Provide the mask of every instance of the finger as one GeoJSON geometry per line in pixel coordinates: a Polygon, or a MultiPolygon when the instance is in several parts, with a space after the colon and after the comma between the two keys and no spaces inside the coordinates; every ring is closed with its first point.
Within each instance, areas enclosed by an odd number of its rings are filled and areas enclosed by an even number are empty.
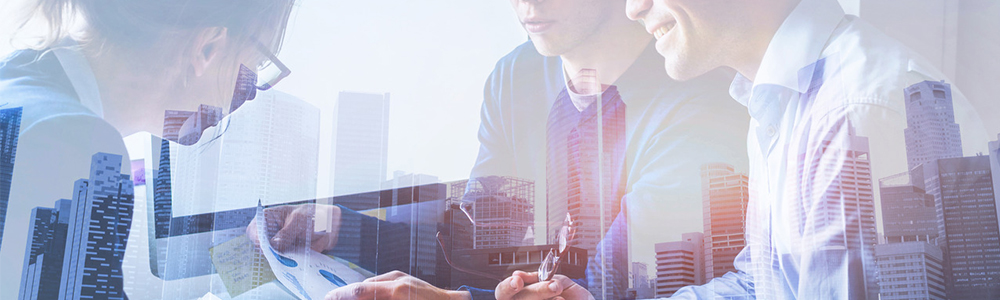
{"type": "Polygon", "coordinates": [[[565,285],[558,281],[552,280],[554,281],[546,281],[526,286],[523,290],[517,293],[512,299],[523,300],[534,300],[549,299],[562,293],[565,285]]]}
{"type": "MultiPolygon", "coordinates": [[[[264,209],[264,217],[267,219],[263,229],[266,236],[271,237],[282,227],[287,215],[295,208],[292,206],[281,206],[264,209]]],[[[250,238],[255,241],[258,241],[256,225],[257,218],[256,217],[250,220],[247,233],[250,238]]]]}
{"type": "Polygon", "coordinates": [[[314,232],[313,235],[313,240],[311,243],[310,248],[318,252],[322,252],[333,249],[336,243],[336,233],[320,232],[314,232]]]}
{"type": "Polygon", "coordinates": [[[306,239],[307,234],[310,229],[313,222],[312,213],[307,210],[295,209],[285,218],[283,226],[271,239],[273,246],[280,251],[284,251],[290,249],[296,249],[305,246],[306,239]]]}
{"type": "MultiPolygon", "coordinates": [[[[354,283],[333,290],[327,293],[325,297],[326,300],[354,299],[361,300],[375,299],[378,287],[378,284],[366,283],[354,283]]],[[[378,293],[382,295],[386,293],[378,293]]]]}
{"type": "Polygon", "coordinates": [[[556,274],[555,276],[554,274],[552,281],[554,281],[558,282],[562,285],[564,289],[576,284],[573,280],[568,277],[564,275],[560,274],[556,274]]]}
{"type": "Polygon", "coordinates": [[[251,220],[249,224],[247,225],[246,230],[246,236],[250,239],[252,243],[258,246],[259,246],[259,240],[258,240],[256,224],[255,220],[251,220]]]}
{"type": "Polygon", "coordinates": [[[519,271],[515,271],[515,274],[505,279],[499,283],[494,292],[494,296],[499,300],[504,300],[511,299],[523,288],[524,284],[524,280],[520,276],[516,276],[519,271]]]}
{"type": "Polygon", "coordinates": [[[593,295],[586,289],[579,285],[578,285],[571,279],[563,275],[558,274],[553,277],[553,281],[559,282],[563,288],[562,292],[561,292],[559,297],[573,299],[594,299],[593,295]]]}
{"type": "Polygon", "coordinates": [[[409,276],[406,272],[395,270],[390,272],[383,274],[364,280],[364,282],[377,282],[392,281],[404,277],[409,276]]]}
{"type": "Polygon", "coordinates": [[[513,272],[512,276],[514,276],[518,277],[522,279],[526,285],[533,284],[539,282],[539,278],[537,272],[526,272],[518,270],[513,272]]]}

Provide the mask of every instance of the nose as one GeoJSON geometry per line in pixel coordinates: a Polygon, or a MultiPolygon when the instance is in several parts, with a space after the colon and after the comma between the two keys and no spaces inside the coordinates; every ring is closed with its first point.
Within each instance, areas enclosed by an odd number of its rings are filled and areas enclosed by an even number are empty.
{"type": "Polygon", "coordinates": [[[626,13],[629,19],[642,23],[645,16],[652,5],[652,0],[627,0],[626,5],[626,13]]]}

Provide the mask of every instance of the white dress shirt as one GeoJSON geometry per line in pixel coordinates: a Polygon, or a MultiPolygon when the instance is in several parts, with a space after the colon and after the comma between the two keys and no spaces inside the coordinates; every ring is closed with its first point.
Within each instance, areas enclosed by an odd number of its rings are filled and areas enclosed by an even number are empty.
{"type": "MultiPolygon", "coordinates": [[[[907,126],[903,90],[917,82],[945,80],[944,76],[899,43],[885,36],[857,17],[845,14],[837,2],[832,0],[803,0],[783,23],[768,46],[754,82],[738,74],[730,88],[732,97],[748,108],[751,119],[747,142],[750,165],[750,198],[746,223],[747,245],[734,262],[738,272],[717,278],[705,285],[685,288],[674,294],[675,298],[692,299],[878,299],[877,271],[874,264],[879,194],[875,180],[908,171],[904,130],[907,126]]],[[[960,123],[966,156],[985,149],[988,138],[978,114],[955,88],[953,98],[956,122],[960,123]]]]}

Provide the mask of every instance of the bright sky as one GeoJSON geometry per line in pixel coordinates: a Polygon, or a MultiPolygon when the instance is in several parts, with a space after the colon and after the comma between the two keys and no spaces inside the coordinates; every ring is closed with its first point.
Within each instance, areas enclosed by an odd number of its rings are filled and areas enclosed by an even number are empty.
{"type": "MultiPolygon", "coordinates": [[[[334,105],[338,92],[342,90],[391,94],[388,171],[400,170],[437,176],[444,181],[467,178],[478,149],[477,133],[483,85],[496,60],[527,39],[507,1],[333,1],[303,0],[295,13],[280,58],[293,69],[293,74],[279,88],[321,108],[323,112],[321,143],[320,174],[329,174],[330,146],[334,105]]],[[[320,178],[320,192],[329,183],[328,179],[320,178]]]]}

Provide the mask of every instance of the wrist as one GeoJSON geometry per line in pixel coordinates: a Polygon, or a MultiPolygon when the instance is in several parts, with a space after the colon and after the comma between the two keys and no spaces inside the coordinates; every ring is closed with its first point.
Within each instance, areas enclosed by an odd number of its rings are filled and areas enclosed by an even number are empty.
{"type": "Polygon", "coordinates": [[[472,293],[466,290],[463,290],[459,291],[447,291],[448,299],[451,300],[470,300],[472,299],[471,294],[472,293]]]}

